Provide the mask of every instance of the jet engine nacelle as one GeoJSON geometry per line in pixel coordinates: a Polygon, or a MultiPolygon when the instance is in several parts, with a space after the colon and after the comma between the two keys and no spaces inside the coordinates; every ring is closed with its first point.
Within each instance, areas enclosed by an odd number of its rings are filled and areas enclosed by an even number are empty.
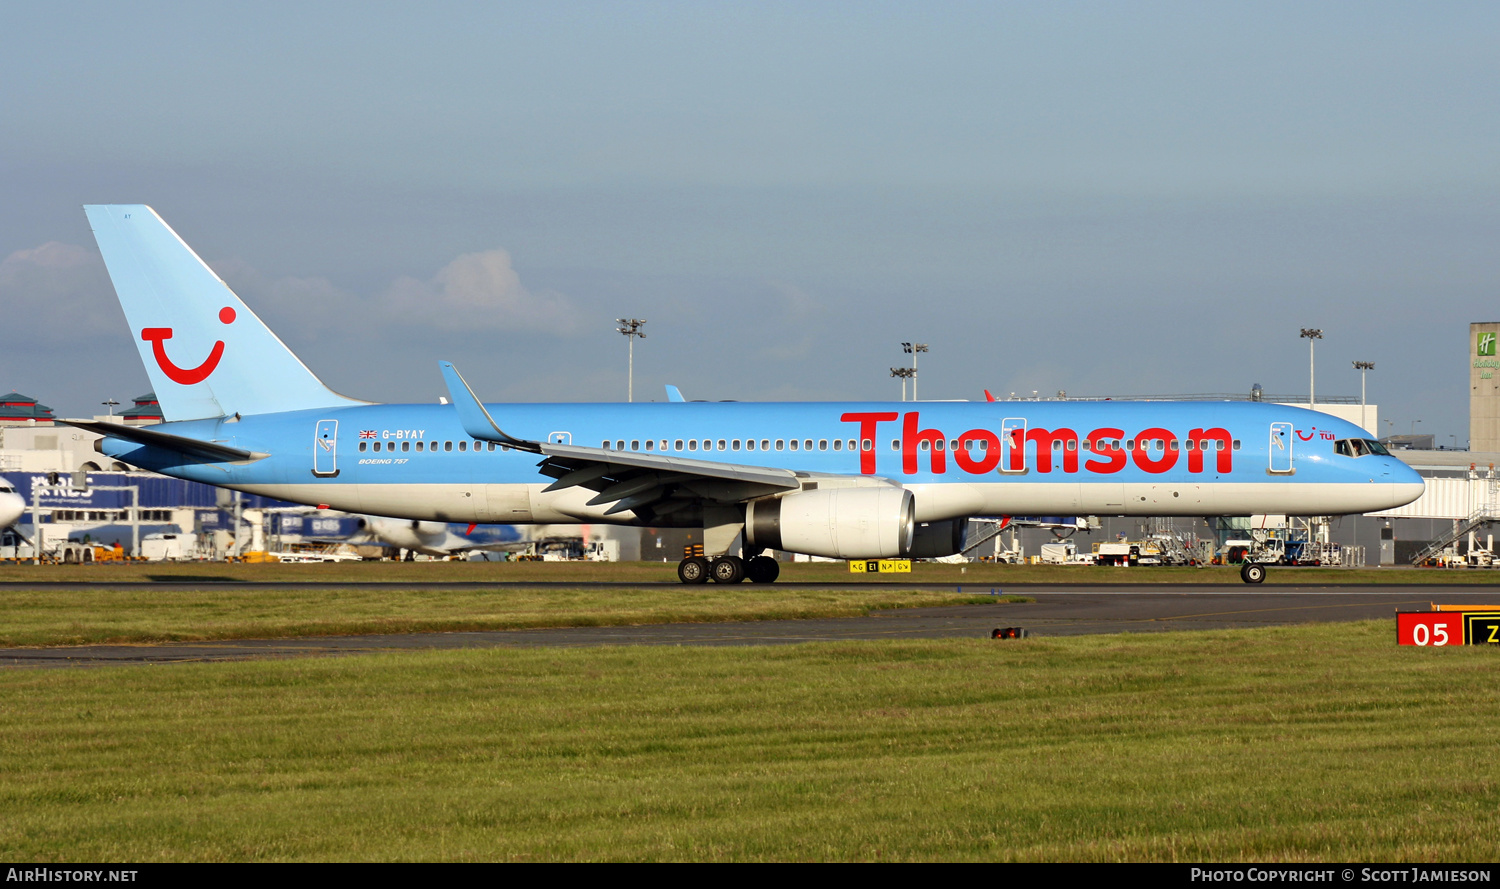
{"type": "Polygon", "coordinates": [[[934,558],[956,554],[962,551],[968,528],[968,518],[958,518],[953,520],[935,521],[921,524],[916,527],[910,554],[910,558],[934,558]]]}
{"type": "Polygon", "coordinates": [[[442,544],[448,532],[445,523],[374,517],[367,517],[361,520],[361,526],[383,542],[389,545],[401,548],[423,551],[433,550],[442,544]]]}
{"type": "Polygon", "coordinates": [[[915,526],[913,494],[904,488],[883,485],[878,487],[835,488],[800,492],[775,499],[752,502],[746,506],[745,539],[752,545],[824,557],[854,559],[906,557],[911,551],[915,526]]]}

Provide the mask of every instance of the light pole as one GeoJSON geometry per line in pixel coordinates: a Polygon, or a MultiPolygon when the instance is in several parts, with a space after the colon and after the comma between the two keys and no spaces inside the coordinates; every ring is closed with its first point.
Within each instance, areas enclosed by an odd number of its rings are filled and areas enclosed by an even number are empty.
{"type": "Polygon", "coordinates": [[[108,407],[109,416],[113,417],[113,407],[121,404],[118,401],[111,399],[100,404],[108,407]]]}
{"type": "Polygon", "coordinates": [[[915,373],[915,368],[893,368],[889,369],[892,377],[899,377],[902,382],[902,401],[906,402],[906,380],[913,377],[915,373]]]}
{"type": "Polygon", "coordinates": [[[1323,333],[1321,329],[1314,329],[1302,328],[1300,338],[1308,338],[1310,350],[1310,399],[1309,403],[1311,409],[1315,409],[1315,387],[1314,340],[1323,338],[1323,333]]]}
{"type": "Polygon", "coordinates": [[[1374,369],[1375,365],[1373,362],[1357,361],[1353,361],[1353,367],[1361,371],[1361,427],[1369,431],[1366,412],[1366,374],[1368,370],[1374,369]]]}
{"type": "Polygon", "coordinates": [[[616,329],[628,338],[629,344],[628,385],[628,402],[633,402],[633,346],[635,338],[645,338],[646,334],[639,329],[646,323],[646,319],[632,319],[616,319],[621,326],[616,329]]]}
{"type": "Polygon", "coordinates": [[[906,354],[911,354],[913,358],[913,366],[910,368],[912,381],[912,401],[918,401],[917,388],[917,374],[918,354],[930,351],[926,343],[920,343],[902,342],[903,350],[906,354]]]}

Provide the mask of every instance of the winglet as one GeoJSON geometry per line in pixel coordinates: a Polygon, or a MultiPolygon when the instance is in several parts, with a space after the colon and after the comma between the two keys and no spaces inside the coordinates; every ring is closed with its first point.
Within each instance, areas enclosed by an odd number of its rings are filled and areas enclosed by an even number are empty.
{"type": "Polygon", "coordinates": [[[451,362],[441,360],[440,365],[452,401],[466,434],[476,439],[496,442],[516,449],[541,453],[540,443],[515,438],[502,431],[451,362]]]}
{"type": "Polygon", "coordinates": [[[993,395],[988,389],[984,389],[984,392],[987,402],[994,402],[997,400],[993,395]]]}
{"type": "Polygon", "coordinates": [[[668,402],[686,402],[680,391],[675,385],[668,384],[665,386],[668,402]]]}

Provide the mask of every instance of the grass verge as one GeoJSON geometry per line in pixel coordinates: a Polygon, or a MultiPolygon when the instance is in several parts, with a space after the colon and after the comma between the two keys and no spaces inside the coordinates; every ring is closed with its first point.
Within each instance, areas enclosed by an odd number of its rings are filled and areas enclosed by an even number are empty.
{"type": "Polygon", "coordinates": [[[883,586],[834,591],[777,586],[694,587],[674,584],[631,589],[589,587],[416,589],[383,586],[301,590],[266,587],[242,589],[191,588],[167,590],[111,588],[25,590],[0,588],[0,647],[270,638],[381,633],[476,631],[547,627],[612,626],[655,623],[853,617],[884,609],[1033,600],[1020,596],[981,596],[883,586]]]}
{"type": "Polygon", "coordinates": [[[1042,639],[857,642],[750,648],[645,648],[423,652],[330,659],[0,673],[0,857],[25,861],[284,860],[958,860],[1488,861],[1500,856],[1500,761],[1494,756],[1500,676],[1492,649],[1398,649],[1384,621],[1261,630],[1042,639]]]}

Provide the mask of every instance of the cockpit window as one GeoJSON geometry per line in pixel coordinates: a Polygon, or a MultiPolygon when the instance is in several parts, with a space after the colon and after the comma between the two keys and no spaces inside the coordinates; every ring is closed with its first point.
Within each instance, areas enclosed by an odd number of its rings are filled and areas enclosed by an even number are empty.
{"type": "Polygon", "coordinates": [[[1375,455],[1390,456],[1389,452],[1379,441],[1364,439],[1344,439],[1335,441],[1335,452],[1343,456],[1358,457],[1369,455],[1375,455]]]}

